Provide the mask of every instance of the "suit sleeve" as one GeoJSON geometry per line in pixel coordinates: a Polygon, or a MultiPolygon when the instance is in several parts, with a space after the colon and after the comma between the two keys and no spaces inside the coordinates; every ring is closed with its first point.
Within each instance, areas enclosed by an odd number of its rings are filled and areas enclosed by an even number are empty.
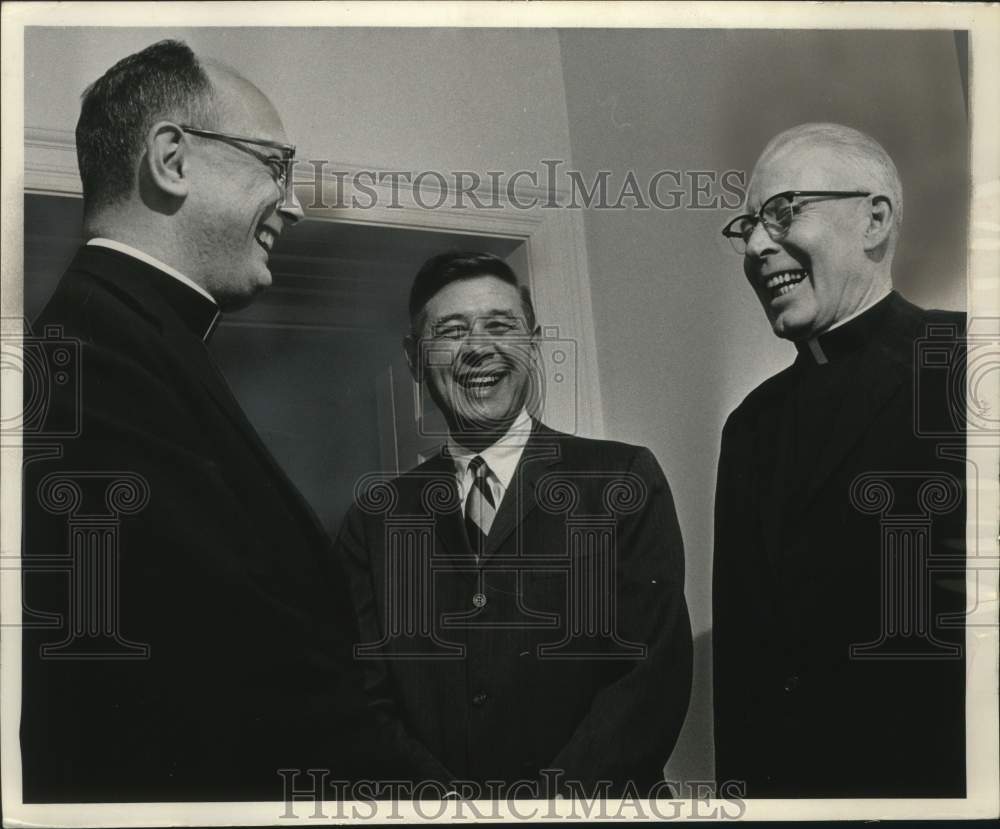
{"type": "MultiPolygon", "coordinates": [[[[363,662],[365,686],[370,706],[380,730],[380,738],[405,760],[407,767],[413,770],[415,782],[431,780],[448,785],[455,777],[421,741],[409,733],[399,714],[387,665],[383,660],[365,658],[363,662]]],[[[336,557],[347,571],[362,644],[380,641],[382,635],[363,517],[357,506],[352,506],[345,519],[335,545],[336,557]]]]}
{"type": "Polygon", "coordinates": [[[662,778],[662,770],[673,749],[688,709],[692,672],[692,637],[684,590],[684,550],[670,488],[656,460],[648,449],[638,450],[628,471],[635,481],[641,481],[644,498],[641,508],[619,520],[617,614],[619,637],[644,646],[644,656],[629,662],[618,678],[600,691],[570,740],[552,760],[549,767],[565,771],[566,779],[592,784],[610,779],[618,789],[628,780],[645,790],[662,778]]]}

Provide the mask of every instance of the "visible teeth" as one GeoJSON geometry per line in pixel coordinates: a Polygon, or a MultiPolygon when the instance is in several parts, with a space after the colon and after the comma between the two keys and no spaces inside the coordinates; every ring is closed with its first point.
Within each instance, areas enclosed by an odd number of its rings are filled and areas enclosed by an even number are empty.
{"type": "Polygon", "coordinates": [[[484,387],[494,385],[501,379],[501,375],[497,374],[493,374],[489,375],[483,375],[475,377],[470,377],[465,379],[464,384],[471,387],[484,387]]]}
{"type": "Polygon", "coordinates": [[[796,284],[806,278],[808,272],[802,271],[786,271],[774,274],[770,276],[765,284],[768,289],[773,291],[780,287],[788,285],[796,284]]]}
{"type": "Polygon", "coordinates": [[[781,272],[774,274],[767,278],[765,285],[766,289],[770,291],[772,298],[776,298],[784,295],[794,290],[796,285],[806,279],[809,275],[807,271],[801,270],[781,272]]]}

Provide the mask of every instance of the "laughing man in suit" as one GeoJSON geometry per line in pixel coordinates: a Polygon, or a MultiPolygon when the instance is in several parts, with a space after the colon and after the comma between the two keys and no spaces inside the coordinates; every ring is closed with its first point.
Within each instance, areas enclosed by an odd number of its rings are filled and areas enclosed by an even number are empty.
{"type": "Polygon", "coordinates": [[[294,151],[275,108],[257,88],[230,69],[198,59],[184,43],[164,40],[120,61],[86,91],[76,133],[83,190],[86,239],[35,326],[78,346],[79,385],[53,383],[49,417],[80,420],[80,434],[54,443],[55,457],[32,458],[32,443],[26,439],[24,552],[26,620],[24,635],[22,737],[24,794],[26,802],[125,800],[281,800],[285,794],[278,768],[324,768],[340,779],[400,772],[374,763],[363,686],[349,650],[357,635],[345,579],[332,564],[330,543],[310,508],[265,448],[214,364],[207,345],[220,313],[244,305],[271,282],[268,255],[282,229],[303,217],[290,186],[289,161],[294,151]],[[56,629],[35,624],[42,612],[64,621],[56,629]]]}
{"type": "Polygon", "coordinates": [[[948,427],[950,409],[964,414],[963,400],[948,396],[947,366],[960,369],[964,314],[919,309],[892,290],[891,267],[902,215],[902,190],[894,162],[877,142],[856,130],[835,124],[806,124],[781,133],[767,145],[753,172],[748,193],[749,214],[733,219],[723,231],[743,257],[743,270],[775,334],[796,344],[796,362],[761,385],[730,415],[723,433],[716,499],[713,616],[716,764],[719,781],[744,780],[749,797],[956,797],[965,792],[963,627],[964,449],[961,419],[948,427]]]}
{"type": "Polygon", "coordinates": [[[504,261],[484,253],[452,252],[429,259],[416,276],[410,295],[411,332],[405,344],[411,370],[446,418],[450,430],[443,450],[412,471],[361,493],[345,521],[338,545],[349,567],[364,641],[358,651],[368,666],[370,687],[386,727],[428,779],[536,783],[547,773],[580,782],[589,791],[607,780],[607,792],[650,791],[660,780],[687,710],[691,676],[691,635],[684,595],[684,556],[669,485],[649,449],[557,433],[531,415],[539,355],[539,334],[529,294],[504,261]]]}

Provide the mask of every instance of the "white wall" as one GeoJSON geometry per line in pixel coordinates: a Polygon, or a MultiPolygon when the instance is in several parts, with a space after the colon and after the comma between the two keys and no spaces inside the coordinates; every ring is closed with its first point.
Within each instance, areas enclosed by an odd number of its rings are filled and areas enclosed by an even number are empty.
{"type": "Polygon", "coordinates": [[[184,39],[198,54],[212,57],[236,68],[269,95],[280,112],[291,140],[299,145],[299,157],[329,159],[359,166],[418,171],[536,169],[540,158],[566,157],[569,141],[557,35],[555,31],[352,29],[311,28],[141,29],[29,28],[26,32],[25,126],[73,130],[79,113],[79,94],[117,60],[165,37],[184,39]]]}

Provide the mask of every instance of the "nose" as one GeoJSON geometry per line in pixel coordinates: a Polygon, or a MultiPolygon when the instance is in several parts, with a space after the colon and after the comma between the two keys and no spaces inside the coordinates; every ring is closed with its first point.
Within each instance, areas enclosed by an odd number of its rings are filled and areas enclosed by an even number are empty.
{"type": "Polygon", "coordinates": [[[754,227],[746,243],[746,251],[745,256],[753,258],[760,258],[770,253],[775,253],[777,250],[777,245],[766,230],[762,222],[758,221],[754,227]]]}
{"type": "Polygon", "coordinates": [[[465,364],[474,366],[498,352],[497,339],[490,332],[487,326],[475,321],[468,335],[462,343],[460,357],[461,361],[465,364]]]}
{"type": "Polygon", "coordinates": [[[279,203],[277,207],[278,212],[286,223],[290,225],[294,225],[303,219],[305,214],[292,186],[288,186],[283,198],[279,203]]]}

